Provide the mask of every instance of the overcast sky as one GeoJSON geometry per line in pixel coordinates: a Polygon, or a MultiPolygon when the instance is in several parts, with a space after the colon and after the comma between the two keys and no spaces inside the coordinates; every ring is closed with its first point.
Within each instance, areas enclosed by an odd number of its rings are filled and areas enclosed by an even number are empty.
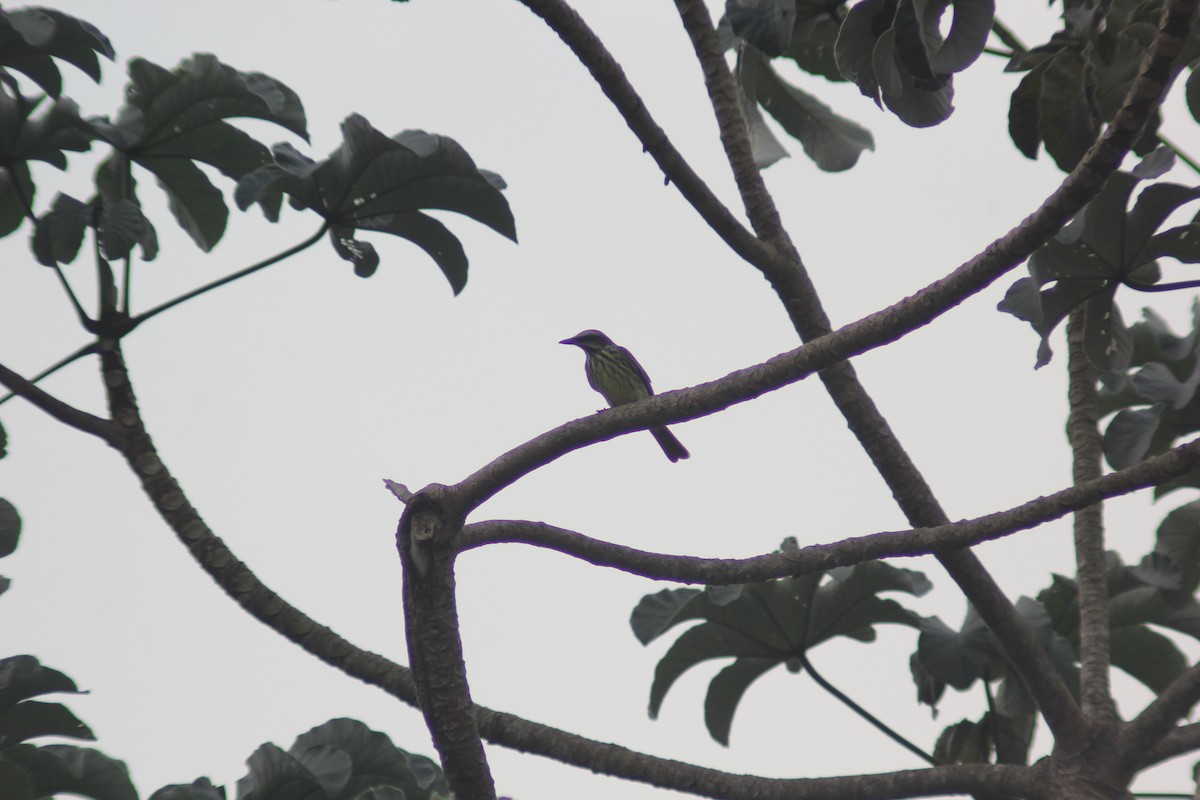
{"type": "MultiPolygon", "coordinates": [[[[163,457],[207,522],[271,588],[357,644],[407,664],[394,533],[401,507],[380,481],[454,483],[528,438],[601,407],[584,380],[581,354],[557,341],[594,326],[634,351],[661,391],[707,381],[797,346],[794,332],[764,279],[730,253],[670,186],[560,40],[516,1],[134,3],[52,2],[109,35],[118,55],[98,88],[71,69],[67,90],[89,116],[117,112],[128,59],[140,55],[168,68],[194,52],[212,52],[235,68],[268,73],[299,92],[308,113],[312,145],[262,123],[247,126],[269,143],[285,140],[320,159],[340,142],[339,121],[357,111],[386,133],[417,127],[451,136],[508,181],[519,246],[468,219],[442,213],[472,260],[467,289],[455,298],[435,265],[413,245],[374,236],[383,264],[363,281],[325,245],[153,320],[124,343],[146,422],[163,457]]],[[[30,652],[92,693],[67,699],[109,755],[126,760],[142,794],[204,775],[232,789],[254,747],[268,740],[287,748],[298,734],[335,716],[357,717],[407,749],[434,755],[419,712],[326,666],[245,615],[197,567],[154,511],[117,453],[17,400],[0,407],[11,455],[0,463],[0,489],[26,521],[19,550],[0,565],[14,585],[0,602],[3,655],[30,652]]],[[[463,638],[476,701],[598,739],[719,769],[794,778],[923,766],[799,676],[775,669],[749,690],[735,718],[728,750],[703,730],[702,696],[719,663],[693,669],[673,687],[656,722],[645,714],[653,668],[672,636],[643,649],[627,623],[637,599],[664,586],[515,544],[465,554],[458,568],[463,638]]],[[[651,551],[738,557],[771,551],[788,535],[804,545],[906,526],[903,517],[818,383],[811,380],[675,429],[693,458],[671,465],[644,432],[564,456],[493,499],[471,518],[532,518],[651,551]]],[[[909,130],[847,85],[786,71],[792,79],[872,130],[878,147],[848,173],[821,174],[787,138],[794,157],[769,169],[768,182],[836,325],[889,305],[956,267],[1033,210],[1062,178],[1049,160],[1027,161],[1007,139],[1007,100],[1018,79],[987,55],[956,81],[956,113],[937,129],[909,130]]],[[[1020,270],[899,344],[855,360],[861,377],[953,519],[1000,510],[1069,484],[1063,342],[1049,368],[1034,372],[1036,335],[994,307],[1020,270]]],[[[730,207],[738,207],[697,66],[671,3],[588,1],[576,5],[612,50],[673,142],[730,207]]],[[[142,174],[140,188],[163,245],[158,260],[135,268],[134,306],[142,309],[295,244],[316,230],[318,219],[287,210],[279,224],[234,211],[225,240],[204,256],[174,224],[152,179],[142,174]]],[[[926,749],[946,724],[983,714],[982,695],[947,696],[938,720],[917,704],[907,665],[916,633],[884,628],[876,646],[836,641],[811,653],[812,662],[841,689],[926,749]]],[[[86,342],[52,274],[31,260],[27,227],[0,243],[0,362],[28,376],[86,342]]],[[[670,795],[492,747],[488,750],[499,791],[520,799],[670,795]]],[[[1032,595],[1072,567],[1069,523],[1053,524],[978,549],[1010,596],[1032,595]]],[[[1177,493],[1155,508],[1146,493],[1109,504],[1109,545],[1133,561],[1149,550],[1161,515],[1193,497],[1177,493]]],[[[45,381],[44,389],[95,414],[104,409],[96,362],[88,359],[45,381]]],[[[926,572],[937,588],[910,606],[959,626],[966,604],[932,559],[900,563],[926,572]]],[[[95,155],[71,156],[71,172],[39,171],[39,211],[61,190],[85,197],[95,155]]],[[[1054,30],[1053,10],[1009,2],[999,14],[1030,45],[1054,30]]],[[[1200,139],[1176,95],[1166,131],[1197,156],[1200,139]]],[[[1188,759],[1141,782],[1142,790],[1187,791],[1188,759]]],[[[1121,711],[1136,714],[1149,693],[1118,674],[1121,711]]],[[[1181,332],[1192,296],[1153,299],[1181,332]]],[[[67,269],[85,299],[95,296],[85,259],[67,269]]]]}

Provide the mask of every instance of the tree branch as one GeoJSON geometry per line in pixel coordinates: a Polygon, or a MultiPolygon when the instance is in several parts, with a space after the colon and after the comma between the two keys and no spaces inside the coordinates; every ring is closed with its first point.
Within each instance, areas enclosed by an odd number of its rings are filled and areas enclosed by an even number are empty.
{"type": "MultiPolygon", "coordinates": [[[[599,742],[475,704],[473,711],[482,735],[492,743],[604,774],[697,795],[703,786],[710,796],[741,800],[790,800],[802,794],[810,800],[852,800],[918,797],[998,791],[1010,796],[1039,797],[1044,783],[1036,770],[1013,766],[951,766],[874,775],[805,779],[772,779],[728,773],[635,752],[613,744],[599,742]]],[[[257,578],[206,525],[162,463],[143,425],[118,344],[103,341],[101,352],[111,409],[125,431],[122,451],[157,510],[195,559],[225,593],[259,621],[319,659],[350,676],[377,687],[409,705],[417,706],[417,690],[412,671],[379,655],[360,648],[294,608],[257,578]]]]}
{"type": "Polygon", "coordinates": [[[10,390],[14,396],[23,398],[58,421],[73,428],[92,435],[112,444],[118,430],[110,420],[104,419],[78,409],[54,397],[0,363],[0,383],[10,390]]]}
{"type": "Polygon", "coordinates": [[[626,77],[621,67],[574,9],[561,0],[520,0],[523,4],[539,17],[558,35],[590,73],[647,152],[656,162],[667,178],[714,232],[735,252],[751,263],[772,257],[769,248],[751,234],[720,201],[671,143],[666,134],[657,124],[626,77]]]}
{"type": "Polygon", "coordinates": [[[775,244],[787,239],[777,209],[754,159],[748,129],[742,112],[738,88],[730,73],[707,7],[702,0],[676,0],[676,6],[702,69],[705,83],[719,128],[719,135],[751,225],[760,239],[775,244]]]}
{"type": "MultiPolygon", "coordinates": [[[[1109,681],[1110,660],[1110,619],[1102,503],[1076,510],[1074,521],[1074,536],[1078,587],[1081,708],[1088,719],[1115,720],[1115,713],[1109,681]]],[[[1074,484],[1078,485],[1094,481],[1102,475],[1102,456],[1097,387],[1098,371],[1087,356],[1085,342],[1086,311],[1080,309],[1071,313],[1067,328],[1069,350],[1068,363],[1069,381],[1068,386],[1069,410],[1067,432],[1072,451],[1074,484]]]]}
{"type": "Polygon", "coordinates": [[[518,543],[550,549],[598,566],[614,568],[649,579],[701,585],[726,585],[752,583],[806,574],[878,559],[920,556],[995,540],[1055,520],[1099,502],[1162,484],[1200,466],[1200,439],[1125,469],[1033,500],[1016,507],[988,515],[929,528],[878,533],[745,558],[704,558],[644,551],[588,537],[577,532],[537,522],[513,520],[488,520],[465,525],[459,549],[466,550],[493,544],[518,543]]]}
{"type": "MultiPolygon", "coordinates": [[[[1183,729],[1175,729],[1176,721],[1185,716],[1200,699],[1200,664],[1195,664],[1159,695],[1134,719],[1122,730],[1117,741],[1123,767],[1131,771],[1140,767],[1173,730],[1181,731],[1197,727],[1188,725],[1183,729]]],[[[1187,739],[1194,745],[1200,738],[1193,733],[1187,739]]],[[[1182,738],[1182,734],[1176,733],[1176,739],[1182,738]]]]}
{"type": "Polygon", "coordinates": [[[397,532],[397,549],[403,566],[405,633],[417,688],[418,702],[454,796],[482,800],[494,800],[496,793],[470,697],[456,605],[454,569],[455,552],[449,544],[456,540],[462,528],[462,517],[442,486],[428,486],[408,501],[397,532]]]}

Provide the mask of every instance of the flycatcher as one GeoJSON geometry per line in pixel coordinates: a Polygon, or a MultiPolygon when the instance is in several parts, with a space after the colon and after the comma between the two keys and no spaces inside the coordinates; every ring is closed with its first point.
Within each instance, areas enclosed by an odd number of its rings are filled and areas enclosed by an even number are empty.
{"type": "MultiPolygon", "coordinates": [[[[559,343],[580,347],[585,355],[585,372],[589,385],[603,396],[608,403],[612,407],[647,398],[654,394],[649,377],[643,368],[628,350],[615,344],[603,333],[597,330],[586,330],[559,343]]],[[[689,458],[689,452],[664,425],[648,429],[671,462],[689,458]]]]}

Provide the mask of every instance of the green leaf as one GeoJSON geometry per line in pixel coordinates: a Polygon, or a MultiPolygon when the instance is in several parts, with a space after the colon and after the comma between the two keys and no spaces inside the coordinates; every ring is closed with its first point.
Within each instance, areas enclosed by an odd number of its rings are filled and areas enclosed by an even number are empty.
{"type": "Polygon", "coordinates": [[[372,246],[355,238],[357,228],[392,234],[412,241],[433,257],[457,293],[466,283],[467,260],[457,239],[442,224],[418,211],[430,209],[450,210],[470,217],[515,241],[515,225],[509,208],[498,187],[499,177],[478,169],[464,150],[452,140],[420,131],[405,131],[390,139],[373,128],[362,116],[352,115],[342,124],[343,144],[322,162],[313,162],[289,147],[276,147],[275,161],[243,177],[234,198],[242,209],[261,199],[287,194],[295,207],[312,209],[330,224],[332,244],[340,256],[354,263],[356,273],[364,277],[373,273],[380,259],[372,246]]]}
{"type": "Polygon", "coordinates": [[[955,724],[947,727],[938,738],[933,755],[939,764],[981,764],[989,762],[992,748],[985,724],[963,720],[955,724]]]}
{"type": "Polygon", "coordinates": [[[801,142],[805,152],[821,170],[832,172],[843,171],[855,165],[863,150],[874,150],[874,142],[870,132],[856,123],[839,116],[814,97],[782,80],[762,57],[751,52],[743,55],[746,61],[746,80],[754,81],[754,98],[792,136],[801,142]]]}
{"type": "MultiPolygon", "coordinates": [[[[123,159],[118,166],[101,166],[119,176],[127,174],[128,165],[135,164],[153,173],[168,196],[169,207],[179,223],[204,252],[213,248],[225,231],[228,211],[221,194],[196,164],[208,164],[235,180],[271,162],[268,148],[224,121],[233,118],[255,118],[277,124],[307,139],[305,116],[298,96],[284,84],[260,73],[242,73],[208,54],[197,54],[169,71],[144,59],[134,59],[129,66],[130,83],[126,91],[127,103],[115,120],[93,120],[93,129],[116,149],[123,159]]],[[[116,199],[137,200],[132,184],[123,190],[124,181],[114,180],[109,184],[117,187],[116,199]]],[[[277,197],[273,208],[269,197],[263,209],[270,219],[278,210],[277,197]]]]}
{"type": "Polygon", "coordinates": [[[45,694],[54,693],[79,693],[73,681],[62,673],[56,670],[41,666],[36,657],[25,655],[0,659],[0,713],[5,712],[22,701],[45,694]]]}
{"type": "Polygon", "coordinates": [[[656,666],[649,707],[650,716],[656,716],[669,689],[683,673],[704,661],[721,658],[734,658],[734,666],[722,671],[711,683],[706,701],[706,717],[713,737],[726,744],[735,709],[746,689],[757,677],[779,663],[798,673],[809,649],[839,636],[871,642],[878,624],[891,623],[917,627],[922,619],[893,600],[880,597],[881,593],[899,591],[918,596],[929,589],[929,582],[918,572],[895,568],[883,562],[866,562],[853,567],[740,587],[740,591],[715,594],[690,589],[665,591],[642,598],[630,621],[639,639],[645,644],[681,621],[704,620],[679,636],[656,666]]]}
{"type": "Polygon", "coordinates": [[[705,701],[705,723],[711,737],[724,746],[728,746],[733,714],[747,688],[764,673],[778,665],[779,661],[773,658],[737,658],[731,665],[721,670],[710,683],[705,701]]]}
{"type": "Polygon", "coordinates": [[[1042,82],[1045,66],[1039,65],[1023,78],[1011,96],[1008,119],[1009,136],[1019,151],[1029,159],[1036,159],[1038,149],[1042,139],[1040,131],[1040,110],[1042,91],[1042,82]]]}
{"type": "Polygon", "coordinates": [[[0,786],[4,786],[6,790],[6,800],[35,800],[33,783],[29,775],[18,766],[7,761],[0,752],[0,786]]]}
{"type": "Polygon", "coordinates": [[[823,77],[831,81],[840,82],[847,80],[838,68],[835,48],[840,26],[823,4],[805,6],[802,14],[798,8],[797,19],[785,57],[790,58],[805,72],[823,77]]]}
{"type": "Polygon", "coordinates": [[[361,722],[345,718],[331,720],[297,737],[289,752],[306,764],[321,763],[332,786],[340,780],[333,777],[341,760],[327,751],[335,750],[349,758],[352,773],[343,786],[340,797],[356,797],[371,786],[390,786],[404,791],[410,799],[426,797],[435,792],[449,793],[442,771],[429,759],[411,754],[395,746],[385,734],[371,730],[361,722]]]}
{"type": "Polygon", "coordinates": [[[19,743],[4,750],[4,758],[10,763],[22,769],[32,782],[36,797],[46,797],[58,794],[73,794],[96,800],[137,800],[137,794],[124,763],[94,750],[67,745],[50,745],[38,747],[19,743]]]}
{"type": "Polygon", "coordinates": [[[98,219],[98,233],[102,255],[109,261],[125,259],[136,245],[141,245],[144,260],[152,259],[156,250],[156,241],[151,224],[142,212],[140,207],[131,200],[125,199],[113,204],[106,203],[102,205],[98,219]]]}
{"type": "Polygon", "coordinates": [[[0,749],[35,738],[46,736],[55,736],[88,740],[95,740],[94,736],[90,729],[62,704],[26,700],[0,712],[0,749]]]}
{"type": "Polygon", "coordinates": [[[83,122],[79,115],[78,107],[73,100],[65,99],[52,102],[41,114],[33,116],[41,101],[30,102],[13,97],[6,92],[0,92],[0,162],[11,163],[41,160],[63,170],[68,162],[64,151],[82,152],[89,149],[91,140],[90,126],[83,122]]]}
{"type": "Polygon", "coordinates": [[[26,217],[26,209],[32,206],[35,195],[35,187],[30,174],[28,166],[23,163],[16,163],[6,168],[0,168],[0,238],[8,235],[19,228],[26,217]]]}
{"type": "Polygon", "coordinates": [[[680,613],[695,598],[704,594],[701,590],[688,588],[664,589],[656,593],[643,596],[631,614],[630,625],[637,639],[644,645],[648,644],[674,625],[686,620],[703,618],[698,604],[691,606],[686,615],[680,613]]]}
{"type": "Polygon", "coordinates": [[[990,34],[994,13],[994,0],[918,0],[917,7],[926,9],[923,17],[934,15],[939,21],[947,5],[953,8],[952,22],[944,42],[933,56],[931,66],[935,72],[944,74],[961,72],[974,63],[983,52],[990,34]]]}
{"type": "Polygon", "coordinates": [[[10,555],[16,548],[21,530],[21,519],[14,505],[6,499],[0,497],[0,558],[10,555]]]}
{"type": "Polygon", "coordinates": [[[1190,73],[1185,84],[1185,101],[1189,111],[1196,121],[1200,123],[1200,69],[1197,69],[1198,62],[1192,62],[1190,73]]]}
{"type": "Polygon", "coordinates": [[[1169,555],[1182,571],[1180,590],[1192,596],[1200,586],[1200,501],[1194,501],[1174,509],[1164,518],[1157,531],[1155,551],[1169,555]]]}
{"type": "Polygon", "coordinates": [[[1157,693],[1161,693],[1187,670],[1188,664],[1186,657],[1170,639],[1148,628],[1140,626],[1130,626],[1113,630],[1110,635],[1111,663],[1157,693]]]}
{"type": "Polygon", "coordinates": [[[1151,442],[1160,425],[1164,408],[1160,403],[1148,408],[1120,411],[1107,427],[1103,437],[1103,451],[1110,465],[1115,469],[1122,469],[1139,463],[1146,455],[1150,448],[1151,442]]]}
{"type": "Polygon", "coordinates": [[[149,800],[225,800],[226,795],[223,787],[215,787],[208,778],[199,778],[191,784],[182,784],[166,786],[158,790],[151,795],[149,800]]]}
{"type": "Polygon", "coordinates": [[[1065,51],[1049,63],[1043,74],[1040,113],[1042,139],[1047,152],[1062,171],[1072,170],[1099,135],[1099,126],[1089,107],[1084,86],[1084,65],[1076,52],[1065,51]]]}
{"type": "Polygon", "coordinates": [[[60,97],[62,82],[61,75],[55,63],[56,59],[72,64],[98,83],[101,77],[99,55],[112,60],[115,54],[110,42],[100,31],[90,24],[56,10],[41,8],[22,8],[7,12],[0,11],[0,66],[23,73],[36,83],[44,92],[54,98],[60,97]]]}
{"type": "Polygon", "coordinates": [[[32,243],[32,249],[39,263],[48,266],[71,262],[77,256],[92,215],[92,207],[68,195],[58,193],[50,211],[37,220],[32,243]]]}
{"type": "Polygon", "coordinates": [[[725,15],[734,34],[743,38],[757,49],[772,57],[782,56],[788,48],[797,14],[796,0],[726,0],[725,15]]]}
{"type": "Polygon", "coordinates": [[[238,782],[238,795],[241,800],[289,800],[293,798],[319,797],[323,794],[319,781],[293,756],[271,743],[264,743],[247,760],[249,774],[238,782]]]}

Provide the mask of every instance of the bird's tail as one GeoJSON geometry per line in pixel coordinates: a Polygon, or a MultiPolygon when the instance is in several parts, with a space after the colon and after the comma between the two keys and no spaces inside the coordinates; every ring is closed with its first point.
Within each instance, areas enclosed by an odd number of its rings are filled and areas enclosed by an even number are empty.
{"type": "Polygon", "coordinates": [[[680,460],[689,458],[690,453],[674,435],[665,427],[655,427],[648,430],[654,437],[668,458],[672,462],[676,462],[680,460]]]}

